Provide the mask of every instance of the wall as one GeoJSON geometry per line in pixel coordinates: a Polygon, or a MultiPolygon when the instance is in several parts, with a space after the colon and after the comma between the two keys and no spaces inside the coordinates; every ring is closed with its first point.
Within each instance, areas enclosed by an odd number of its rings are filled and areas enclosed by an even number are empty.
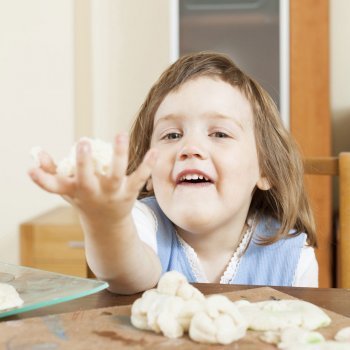
{"type": "MultiPolygon", "coordinates": [[[[80,0],[78,4],[77,22],[83,27],[88,25],[79,17],[79,13],[87,13],[90,6],[90,43],[76,53],[82,57],[92,54],[90,71],[92,86],[91,114],[88,119],[85,114],[79,112],[79,105],[77,110],[78,126],[77,135],[81,136],[88,131],[94,136],[111,141],[117,131],[128,131],[132,121],[151,86],[170,62],[169,24],[170,2],[162,0],[145,1],[141,0],[98,0],[84,1],[80,0]]],[[[83,85],[76,92],[88,95],[83,85]]],[[[82,97],[80,110],[85,110],[84,104],[88,101],[82,97]]],[[[76,30],[80,31],[82,36],[77,40],[85,40],[85,33],[78,28],[76,30]]],[[[80,61],[77,65],[86,63],[80,61]]],[[[84,80],[80,81],[84,85],[84,80]]]]}
{"type": "Polygon", "coordinates": [[[18,263],[18,225],[23,221],[58,204],[64,204],[62,199],[45,193],[32,184],[26,173],[31,163],[29,153],[32,146],[40,145],[58,157],[63,156],[72,143],[74,122],[73,113],[73,41],[72,35],[73,21],[71,0],[10,0],[12,1],[0,0],[0,122],[0,157],[1,161],[0,184],[0,261],[18,263]]]}

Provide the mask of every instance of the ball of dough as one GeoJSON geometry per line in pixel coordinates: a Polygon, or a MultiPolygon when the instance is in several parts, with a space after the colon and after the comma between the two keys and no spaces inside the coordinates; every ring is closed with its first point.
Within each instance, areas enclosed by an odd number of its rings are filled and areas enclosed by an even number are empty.
{"type": "MultiPolygon", "coordinates": [[[[108,143],[98,139],[84,138],[83,139],[89,142],[91,146],[91,153],[94,169],[97,174],[103,175],[107,175],[110,168],[113,154],[113,148],[111,143],[108,143]]],[[[76,172],[76,158],[77,142],[71,149],[69,155],[59,162],[57,168],[57,173],[64,176],[74,176],[76,172]]]]}
{"type": "MultiPolygon", "coordinates": [[[[95,173],[102,175],[107,175],[109,171],[111,165],[113,153],[113,147],[111,143],[108,143],[98,139],[93,139],[85,137],[80,140],[85,140],[89,142],[91,146],[91,154],[95,173]]],[[[72,147],[68,155],[60,161],[57,165],[57,172],[59,175],[66,176],[70,177],[75,175],[76,171],[76,161],[77,141],[72,147]]],[[[36,146],[31,148],[30,154],[33,160],[36,167],[40,166],[40,162],[39,155],[43,148],[36,146]]]]}

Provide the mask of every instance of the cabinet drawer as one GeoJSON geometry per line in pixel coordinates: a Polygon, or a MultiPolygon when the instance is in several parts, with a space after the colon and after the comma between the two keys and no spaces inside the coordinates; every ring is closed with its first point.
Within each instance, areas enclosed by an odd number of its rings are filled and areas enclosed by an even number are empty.
{"type": "Polygon", "coordinates": [[[66,274],[84,277],[87,277],[87,269],[83,238],[83,233],[77,216],[73,208],[67,207],[60,207],[43,214],[20,225],[21,264],[40,269],[66,274]]]}
{"type": "Polygon", "coordinates": [[[85,256],[83,242],[83,236],[81,231],[73,228],[69,229],[65,228],[44,228],[35,229],[32,235],[31,252],[38,259],[63,260],[84,260],[85,256]]]}

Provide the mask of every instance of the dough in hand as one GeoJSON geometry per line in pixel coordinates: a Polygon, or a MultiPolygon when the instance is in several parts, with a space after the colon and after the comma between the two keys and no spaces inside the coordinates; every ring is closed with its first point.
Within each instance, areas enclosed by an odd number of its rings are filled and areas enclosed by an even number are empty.
{"type": "Polygon", "coordinates": [[[22,305],[23,301],[16,290],[12,285],[5,283],[0,283],[0,310],[4,310],[18,307],[22,305]]]}
{"type": "MultiPolygon", "coordinates": [[[[113,148],[112,144],[103,141],[99,139],[93,139],[85,137],[80,140],[85,140],[89,142],[91,146],[91,154],[95,173],[102,175],[107,175],[109,171],[111,164],[113,153],[113,148]]],[[[77,142],[72,147],[67,157],[66,157],[57,164],[57,174],[70,177],[75,175],[76,171],[76,158],[77,142]]],[[[40,166],[39,154],[42,149],[37,146],[31,149],[31,155],[34,160],[36,166],[40,166]]]]}

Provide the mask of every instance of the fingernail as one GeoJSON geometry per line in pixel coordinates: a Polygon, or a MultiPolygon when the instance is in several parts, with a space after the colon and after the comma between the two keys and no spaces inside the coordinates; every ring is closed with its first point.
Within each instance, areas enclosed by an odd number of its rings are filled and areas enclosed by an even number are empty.
{"type": "Polygon", "coordinates": [[[35,172],[35,170],[34,172],[31,168],[28,172],[29,175],[33,181],[36,181],[38,178],[35,172]]]}
{"type": "Polygon", "coordinates": [[[87,142],[80,142],[78,145],[78,150],[79,154],[86,154],[88,153],[90,148],[90,144],[87,142]]]}
{"type": "Polygon", "coordinates": [[[46,163],[47,165],[49,162],[49,157],[46,153],[42,151],[40,154],[40,156],[42,163],[46,163]]]}

